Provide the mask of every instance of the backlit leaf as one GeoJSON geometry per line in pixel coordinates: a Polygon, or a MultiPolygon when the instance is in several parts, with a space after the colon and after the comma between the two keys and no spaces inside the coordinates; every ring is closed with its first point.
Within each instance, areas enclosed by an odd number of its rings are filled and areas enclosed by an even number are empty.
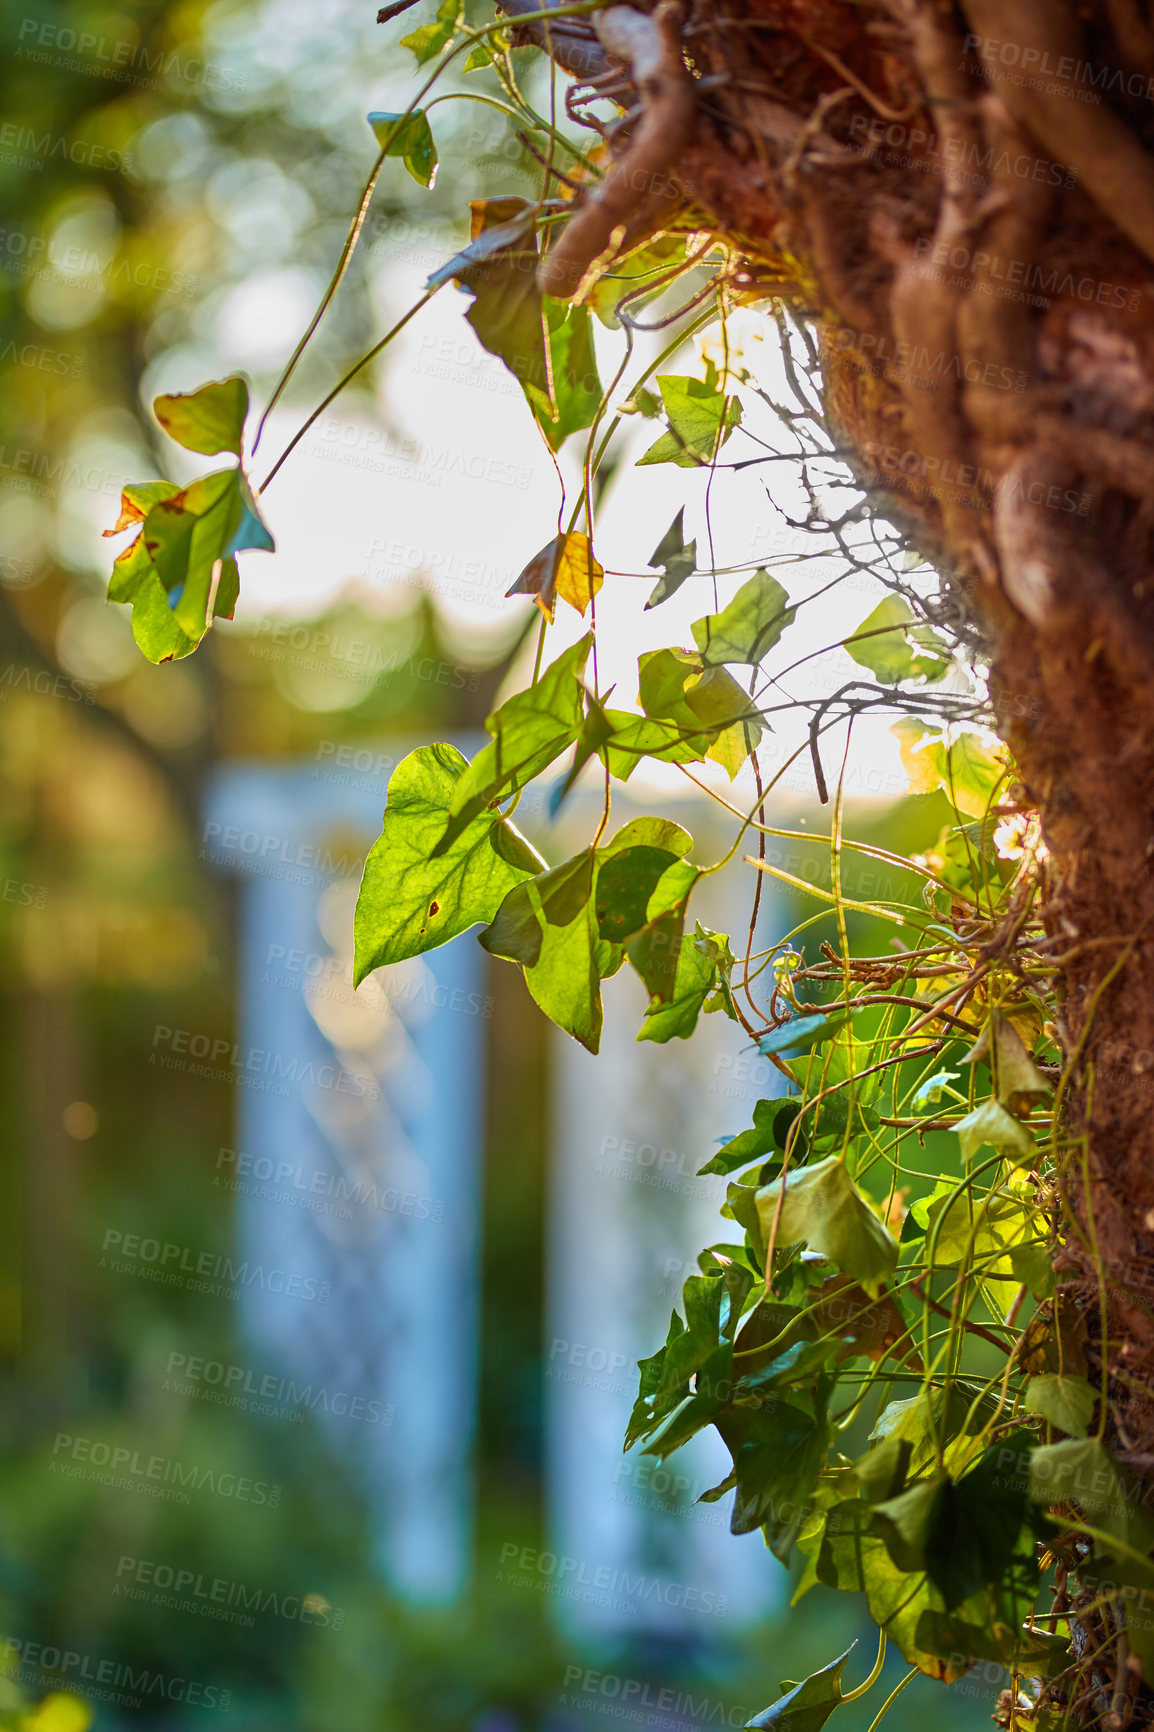
{"type": "Polygon", "coordinates": [[[412,49],[418,66],[434,58],[449,46],[464,21],[464,0],[443,0],[442,5],[438,8],[435,21],[421,26],[414,31],[400,39],[400,45],[412,49]]]}
{"type": "Polygon", "coordinates": [[[710,366],[705,380],[685,376],[667,375],[657,379],[670,429],[638,461],[638,466],[670,462],[680,467],[695,468],[712,462],[717,452],[741,420],[741,408],[736,399],[719,389],[715,370],[710,366]]]}
{"type": "Polygon", "coordinates": [[[209,455],[228,451],[240,457],[244,424],[249,404],[248,387],[242,378],[234,376],[222,381],[209,383],[194,392],[157,396],[153,406],[157,420],[175,441],[191,451],[209,455]]]}
{"type": "Polygon", "coordinates": [[[604,576],[603,568],[594,558],[588,537],[583,532],[573,531],[558,538],[555,572],[556,593],[583,616],[602,585],[604,576]]]}
{"type": "Polygon", "coordinates": [[[931,682],[943,678],[952,663],[948,645],[931,628],[919,623],[911,607],[900,595],[888,595],[843,644],[857,664],[870,670],[882,684],[895,684],[907,679],[919,679],[931,682]]]}
{"type": "Polygon", "coordinates": [[[718,614],[705,617],[692,624],[693,635],[704,664],[738,663],[757,665],[779,641],[784,630],[796,618],[796,610],[788,608],[788,596],[783,586],[765,570],[759,570],[738,591],[730,603],[718,614]]]}
{"type": "Polygon", "coordinates": [[[444,854],[433,860],[431,852],[444,827],[453,792],[469,766],[452,745],[440,744],[420,748],[403,759],[390,779],[382,832],[367,858],[355,916],[355,984],[377,967],[404,960],[439,946],[476,923],[491,920],[509,891],[526,877],[544,870],[544,863],[519,833],[495,812],[485,811],[471,819],[444,854]]]}
{"type": "Polygon", "coordinates": [[[429,121],[423,109],[406,113],[374,112],[366,117],[386,157],[400,157],[412,177],[423,187],[432,189],[437,172],[438,158],[429,121]]]}
{"type": "Polygon", "coordinates": [[[475,816],[500,797],[515,792],[543,770],[578,737],[583,723],[584,691],[580,682],[592,640],[587,635],[546,668],[534,686],[509,698],[485,723],[493,740],[480,751],[454,788],[445,832],[433,851],[435,856],[450,847],[475,816]]]}
{"type": "Polygon", "coordinates": [[[438,281],[451,275],[475,297],[466,316],[484,347],[501,359],[518,380],[551,449],[556,450],[568,435],[590,425],[602,397],[588,308],[543,296],[537,285],[538,243],[532,228],[534,210],[525,199],[510,196],[473,203],[472,239],[476,244],[490,228],[501,231],[502,245],[488,247],[482,257],[475,243],[436,274],[438,281]]]}

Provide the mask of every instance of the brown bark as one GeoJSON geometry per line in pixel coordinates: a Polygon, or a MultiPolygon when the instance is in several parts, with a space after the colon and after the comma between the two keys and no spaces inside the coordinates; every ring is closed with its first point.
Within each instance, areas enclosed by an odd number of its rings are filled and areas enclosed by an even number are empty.
{"type": "MultiPolygon", "coordinates": [[[[661,91],[641,92],[642,121],[618,132],[618,165],[644,140],[646,174],[674,179],[688,208],[743,255],[736,283],[775,285],[800,300],[821,333],[828,414],[880,505],[934,558],[989,655],[993,707],[1051,851],[1045,923],[1063,957],[1061,1036],[1073,1069],[1064,1107],[1067,1221],[1058,1266],[1085,1316],[1092,1378],[1104,1355],[1109,1371],[1111,1448],[1140,1476],[1154,1484],[1154,454],[1154,29],[1142,0],[797,0],[683,0],[676,18],[697,89],[694,129],[661,131],[661,91]],[[655,161],[652,140],[666,136],[670,149],[655,161]],[[1099,1260],[1107,1299],[1103,1333],[1099,1260]]],[[[1088,1717],[1120,1711],[1116,1724],[1154,1725],[1149,1704],[1106,1653],[1085,1686],[1079,1707],[1088,1717]]],[[[564,259],[570,283],[592,264],[571,238],[564,259]]]]}

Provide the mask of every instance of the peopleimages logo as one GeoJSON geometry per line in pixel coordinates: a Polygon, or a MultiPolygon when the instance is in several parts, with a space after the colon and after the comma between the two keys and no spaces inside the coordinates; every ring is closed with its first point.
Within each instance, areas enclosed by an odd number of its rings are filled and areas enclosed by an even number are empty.
{"type": "MultiPolygon", "coordinates": [[[[157,1561],[122,1555],[117,1566],[115,1594],[223,1620],[230,1610],[267,1615],[318,1627],[342,1628],[345,1616],[344,1608],[333,1608],[321,1594],[286,1595],[222,1578],[206,1578],[202,1573],[157,1561]],[[122,1578],[126,1577],[138,1587],[156,1589],[161,1593],[134,1592],[122,1578]]],[[[254,1618],[247,1616],[240,1620],[251,1627],[254,1618]]]]}
{"type": "Polygon", "coordinates": [[[327,1386],[298,1385],[288,1377],[173,1351],[168,1356],[164,1389],[179,1393],[213,1400],[257,1413],[274,1413],[276,1408],[262,1403],[286,1405],[298,1419],[304,1411],[320,1411],[370,1424],[392,1424],[394,1407],[340,1390],[330,1391],[327,1386]]]}
{"type": "MultiPolygon", "coordinates": [[[[124,1489],[137,1489],[133,1481],[158,1487],[173,1486],[185,1491],[187,1501],[187,1490],[205,1491],[243,1503],[278,1508],[282,1490],[279,1484],[253,1480],[249,1477],[185,1463],[158,1455],[144,1455],[126,1445],[117,1445],[61,1432],[57,1434],[53,1447],[51,1468],[54,1472],[71,1462],[109,1471],[106,1477],[121,1476],[124,1489]]],[[[69,1477],[95,1477],[80,1473],[69,1477]]]]}
{"type": "Polygon", "coordinates": [[[521,1546],[514,1542],[505,1542],[501,1548],[498,1578],[514,1585],[531,1585],[561,1596],[595,1600],[599,1594],[620,1594],[628,1609],[635,1612],[642,1603],[653,1600],[666,1605],[722,1618],[728,1613],[728,1597],[687,1585],[603,1565],[590,1566],[587,1561],[521,1546]]]}
{"type": "Polygon", "coordinates": [[[117,1253],[100,1259],[99,1266],[157,1277],[165,1282],[228,1297],[236,1290],[256,1286],[274,1293],[310,1302],[327,1303],[332,1284],[276,1268],[266,1270],[262,1264],[236,1263],[228,1255],[193,1248],[115,1229],[106,1229],[100,1249],[117,1253]]]}
{"type": "Polygon", "coordinates": [[[688,1692],[610,1673],[603,1673],[570,1663],[564,1673],[562,1704],[577,1707],[597,1707],[618,1717],[642,1719],[648,1727],[660,1724],[652,1713],[675,1715],[674,1725],[682,1725],[686,1722],[742,1729],[747,1724],[751,1710],[741,1705],[729,1705],[707,1697],[696,1698],[688,1692]],[[615,1704],[612,1709],[601,1708],[601,1702],[615,1704]],[[642,1716],[639,1709],[652,1711],[642,1716]]]}
{"type": "Polygon", "coordinates": [[[90,1699],[117,1702],[136,1708],[143,1706],[143,1697],[151,1697],[155,1706],[160,1699],[227,1712],[231,1702],[231,1691],[182,1677],[171,1677],[161,1673],[49,1645],[7,1637],[0,1643],[0,1662],[6,1675],[27,1682],[37,1682],[45,1675],[62,1678],[69,1691],[90,1699]]]}

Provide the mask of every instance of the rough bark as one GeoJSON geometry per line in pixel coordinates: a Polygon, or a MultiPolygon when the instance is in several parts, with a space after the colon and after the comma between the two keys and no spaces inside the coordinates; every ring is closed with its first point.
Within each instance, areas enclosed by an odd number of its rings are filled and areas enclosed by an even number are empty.
{"type": "MultiPolygon", "coordinates": [[[[1064,1105],[1066,1219],[1058,1261],[1067,1292],[1084,1312],[1092,1377],[1103,1355],[1109,1370],[1111,1448],[1140,1476],[1154,1483],[1154,456],[1154,29],[1144,0],[699,0],[661,0],[644,58],[607,13],[592,20],[631,113],[615,135],[611,209],[578,217],[547,277],[551,292],[575,293],[598,255],[637,231],[630,217],[668,186],[743,258],[735,282],[794,296],[820,328],[828,412],[880,507],[907,526],[937,564],[989,656],[994,713],[1020,768],[1024,801],[1037,807],[1051,858],[1045,920],[1062,973],[1061,1037],[1074,1066],[1064,1105]],[[695,77],[693,117],[665,127],[662,105],[684,99],[683,66],[660,63],[671,39],[695,77]],[[1106,1276],[1105,1330],[1097,1260],[1106,1276]]],[[[1154,1706],[1116,1650],[1098,1658],[1077,1705],[1086,1719],[1114,1713],[1116,1725],[1154,1725],[1154,1706]]]]}

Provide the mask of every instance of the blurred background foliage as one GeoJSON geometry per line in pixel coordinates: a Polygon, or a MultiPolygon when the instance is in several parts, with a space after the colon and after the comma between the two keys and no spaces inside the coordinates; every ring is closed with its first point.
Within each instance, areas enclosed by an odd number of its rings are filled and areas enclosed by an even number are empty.
{"type": "MultiPolygon", "coordinates": [[[[377,28],[370,3],[32,4],[4,4],[0,136],[0,630],[0,944],[3,948],[3,1256],[0,1262],[0,1342],[5,1390],[0,1425],[0,1633],[205,1680],[232,1692],[233,1724],[295,1732],[518,1732],[586,1723],[561,1701],[565,1668],[578,1659],[550,1623],[548,1599],[495,1581],[484,1562],[462,1606],[435,1613],[391,1601],[373,1570],[359,1500],[310,1423],[287,1425],[162,1393],[165,1358],[189,1339],[226,1362],[235,1351],[228,1304],[105,1276],[99,1236],[110,1221],[136,1225],[146,1195],[150,1229],[226,1250],[231,1234],[230,1196],[203,1186],[203,1151],[230,1142],[234,1090],[145,1063],[157,1023],[234,1036],[235,887],[207,870],[198,817],[206,777],[223,758],[315,758],[320,744],[437,734],[482,722],[501,674],[491,634],[475,667],[424,597],[385,613],[357,583],[307,630],[306,654],[274,654],[266,621],[217,630],[189,662],[154,669],[135,651],[125,610],[107,606],[92,532],[113,522],[121,481],[164,472],[170,456],[143,405],[167,382],[240,366],[264,396],[331,272],[374,149],[350,70],[371,62],[378,102],[387,48],[407,25],[377,28]],[[88,1434],[169,1455],[192,1453],[282,1485],[290,1518],[212,1497],[189,1507],[120,1495],[48,1472],[51,1438],[82,1421],[88,1434]],[[119,1593],[108,1561],[119,1553],[168,1559],[342,1610],[339,1630],[266,1615],[251,1629],[165,1610],[119,1593]],[[307,645],[345,635],[373,646],[358,671],[307,645]],[[444,664],[466,676],[443,684],[426,670],[444,664]],[[252,304],[259,306],[263,347],[251,345],[252,304]]],[[[483,1257],[483,1341],[477,1558],[491,1560],[506,1539],[541,1546],[542,1240],[547,1049],[542,1025],[513,972],[494,964],[483,1257]]],[[[721,1651],[625,1656],[633,1672],[750,1705],[772,1700],[780,1675],[803,1676],[866,1630],[850,1600],[817,1589],[793,1612],[721,1651]]],[[[417,209],[399,175],[378,191],[371,222],[377,232],[453,232],[468,197],[492,190],[493,161],[455,147],[449,108],[438,132],[447,169],[417,209]]],[[[310,404],[380,333],[371,239],[295,382],[294,400],[310,404]]],[[[971,1724],[985,1709],[918,1684],[903,1697],[894,1726],[919,1724],[931,1701],[942,1724],[971,1724]]],[[[928,847],[945,813],[925,799],[886,819],[887,846],[928,847]]],[[[194,1725],[214,1712],[158,1702],[134,1716],[101,1706],[97,1724],[194,1725]]],[[[531,182],[513,137],[497,143],[503,192],[531,182]]],[[[73,1732],[59,1706],[24,1722],[6,1695],[0,1711],[16,1723],[73,1732]]]]}

